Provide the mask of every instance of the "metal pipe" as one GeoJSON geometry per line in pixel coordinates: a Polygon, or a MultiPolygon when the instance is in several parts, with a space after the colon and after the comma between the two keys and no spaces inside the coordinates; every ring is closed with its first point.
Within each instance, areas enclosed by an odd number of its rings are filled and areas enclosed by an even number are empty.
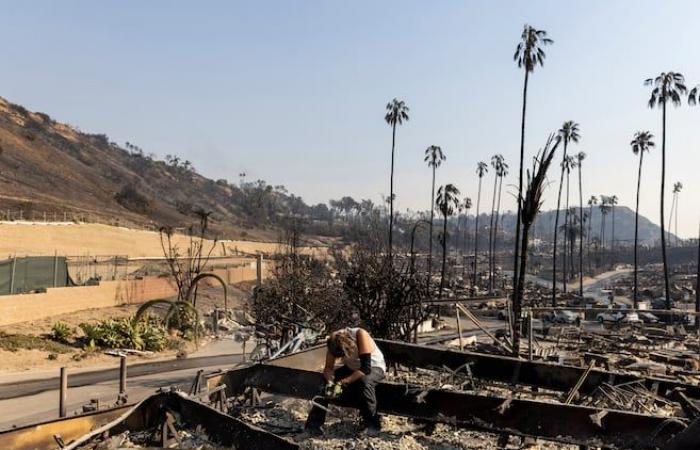
{"type": "Polygon", "coordinates": [[[60,367],[60,378],[59,401],[59,417],[61,418],[66,417],[67,401],[67,392],[68,386],[67,375],[67,371],[65,367],[60,367]]]}
{"type": "Polygon", "coordinates": [[[121,356],[120,359],[119,383],[119,396],[121,397],[126,395],[127,373],[127,356],[121,356]]]}
{"type": "Polygon", "coordinates": [[[459,345],[460,351],[463,351],[464,347],[463,346],[462,331],[460,315],[460,310],[455,303],[456,313],[457,327],[458,331],[459,341],[459,345]]]}

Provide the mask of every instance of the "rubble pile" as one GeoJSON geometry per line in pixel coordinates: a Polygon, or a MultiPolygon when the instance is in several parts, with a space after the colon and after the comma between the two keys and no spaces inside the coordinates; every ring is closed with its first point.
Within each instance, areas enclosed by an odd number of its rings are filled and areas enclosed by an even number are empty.
{"type": "MultiPolygon", "coordinates": [[[[359,426],[359,415],[356,410],[334,407],[328,415],[322,436],[312,436],[305,433],[303,429],[306,418],[311,408],[310,402],[296,399],[285,399],[278,402],[270,402],[260,407],[246,407],[238,412],[243,420],[280,435],[292,438],[305,450],[348,450],[352,449],[395,450],[494,449],[517,449],[524,448],[520,438],[511,435],[505,447],[499,444],[499,434],[467,430],[444,424],[425,423],[407,418],[387,415],[382,418],[382,431],[374,435],[363,433],[359,426]]],[[[532,448],[573,450],[578,447],[539,441],[532,448]]]]}

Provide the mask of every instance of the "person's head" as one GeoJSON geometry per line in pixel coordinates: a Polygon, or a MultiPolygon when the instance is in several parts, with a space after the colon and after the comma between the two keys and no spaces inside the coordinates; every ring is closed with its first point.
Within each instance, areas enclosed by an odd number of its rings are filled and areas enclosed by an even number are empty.
{"type": "Polygon", "coordinates": [[[357,352],[357,345],[347,332],[343,331],[336,331],[327,340],[327,347],[329,352],[336,358],[349,357],[357,352]]]}

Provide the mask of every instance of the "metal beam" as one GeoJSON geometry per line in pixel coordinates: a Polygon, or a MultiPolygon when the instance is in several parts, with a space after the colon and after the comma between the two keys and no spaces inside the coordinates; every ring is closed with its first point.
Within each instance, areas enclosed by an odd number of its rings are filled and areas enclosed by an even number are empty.
{"type": "MultiPolygon", "coordinates": [[[[587,368],[578,367],[544,362],[528,361],[511,357],[470,352],[462,352],[400,342],[376,339],[376,342],[388,361],[409,366],[428,368],[446,366],[453,370],[466,364],[470,364],[472,375],[479,378],[514,384],[522,384],[566,392],[570,391],[582,377],[587,368]]],[[[663,395],[677,388],[684,389],[687,395],[694,398],[700,398],[700,387],[671,380],[651,377],[641,377],[635,375],[597,369],[592,369],[581,385],[579,391],[586,394],[591,393],[604,382],[611,384],[628,382],[638,380],[642,381],[647,388],[652,389],[658,383],[658,392],[663,395]]]]}
{"type": "MultiPolygon", "coordinates": [[[[623,448],[647,448],[663,445],[684,428],[684,423],[677,421],[669,422],[667,417],[652,416],[613,410],[604,410],[588,407],[519,399],[512,399],[461,392],[390,383],[380,383],[377,387],[379,412],[431,421],[449,423],[466,428],[536,437],[559,442],[594,447],[623,448]]],[[[259,365],[240,370],[234,370],[223,374],[227,384],[239,383],[236,390],[240,391],[244,387],[253,387],[272,393],[306,399],[310,399],[319,394],[324,381],[321,373],[282,367],[259,365]]],[[[332,402],[341,406],[354,407],[354,401],[342,397],[332,402]]]]}

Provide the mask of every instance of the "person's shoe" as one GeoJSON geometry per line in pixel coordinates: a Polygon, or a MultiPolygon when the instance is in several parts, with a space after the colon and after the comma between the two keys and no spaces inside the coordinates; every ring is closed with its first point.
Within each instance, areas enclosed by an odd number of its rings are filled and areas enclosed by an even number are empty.
{"type": "Polygon", "coordinates": [[[362,420],[362,429],[361,433],[370,436],[377,436],[381,431],[381,421],[378,416],[370,420],[362,420]]]}

